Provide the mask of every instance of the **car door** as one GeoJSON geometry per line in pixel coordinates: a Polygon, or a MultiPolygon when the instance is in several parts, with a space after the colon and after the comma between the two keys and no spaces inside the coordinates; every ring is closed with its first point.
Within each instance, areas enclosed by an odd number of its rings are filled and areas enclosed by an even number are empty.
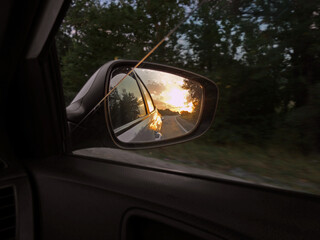
{"type": "MultiPolygon", "coordinates": [[[[24,221],[34,223],[34,228],[30,226],[36,239],[318,239],[320,235],[319,215],[320,211],[320,200],[316,195],[249,183],[235,178],[227,178],[221,175],[209,176],[162,166],[139,164],[128,161],[116,161],[111,158],[104,159],[76,154],[72,154],[70,134],[66,116],[59,65],[54,39],[55,34],[69,3],[60,1],[46,1],[30,4],[23,16],[18,14],[19,5],[12,8],[13,14],[19,21],[18,26],[28,29],[24,21],[28,18],[32,31],[27,31],[28,39],[17,39],[17,45],[23,44],[23,53],[16,57],[15,71],[7,98],[6,119],[7,133],[10,139],[5,141],[12,147],[12,154],[22,168],[27,179],[25,183],[31,184],[31,191],[28,186],[22,189],[28,190],[28,202],[32,200],[32,211],[24,221]]],[[[19,202],[18,216],[22,216],[30,207],[23,206],[23,202],[19,202]]],[[[17,229],[22,240],[24,235],[19,224],[17,229]]]]}

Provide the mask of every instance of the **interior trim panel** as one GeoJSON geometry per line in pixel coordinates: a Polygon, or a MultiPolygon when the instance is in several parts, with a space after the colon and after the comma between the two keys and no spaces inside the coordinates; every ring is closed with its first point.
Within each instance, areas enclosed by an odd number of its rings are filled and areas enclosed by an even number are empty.
{"type": "Polygon", "coordinates": [[[160,239],[173,240],[221,240],[222,238],[207,233],[206,231],[198,229],[184,223],[160,214],[151,212],[144,209],[131,209],[125,213],[124,218],[122,222],[121,240],[138,240],[151,239],[156,240],[160,239]]]}
{"type": "Polygon", "coordinates": [[[0,222],[3,227],[0,231],[0,240],[10,239],[29,240],[34,240],[34,226],[33,211],[32,192],[29,180],[27,175],[23,168],[16,163],[12,161],[9,162],[6,168],[0,170],[0,192],[3,192],[2,196],[0,196],[0,222]]]}
{"type": "Polygon", "coordinates": [[[34,179],[40,203],[41,239],[120,239],[123,226],[122,222],[129,209],[143,209],[150,212],[160,214],[196,229],[211,229],[206,233],[226,239],[272,239],[276,237],[280,239],[298,239],[302,236],[306,239],[316,239],[320,234],[320,206],[318,197],[309,196],[285,192],[268,191],[264,188],[236,185],[232,183],[179,175],[168,172],[140,168],[136,166],[127,166],[107,161],[97,161],[75,156],[51,158],[28,165],[34,179]]]}

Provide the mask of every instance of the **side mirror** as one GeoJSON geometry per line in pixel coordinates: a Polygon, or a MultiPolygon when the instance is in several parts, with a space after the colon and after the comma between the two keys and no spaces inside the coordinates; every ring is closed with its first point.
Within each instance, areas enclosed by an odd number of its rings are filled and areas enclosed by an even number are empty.
{"type": "Polygon", "coordinates": [[[212,81],[202,76],[181,69],[153,63],[143,63],[127,76],[128,72],[136,65],[137,61],[118,60],[109,62],[101,67],[88,81],[67,108],[67,117],[73,141],[79,144],[74,144],[74,148],[109,146],[111,142],[121,148],[130,149],[138,149],[169,145],[190,140],[202,135],[211,125],[215,114],[218,98],[218,88],[212,81]],[[112,92],[101,104],[97,105],[108,92],[112,92]]]}

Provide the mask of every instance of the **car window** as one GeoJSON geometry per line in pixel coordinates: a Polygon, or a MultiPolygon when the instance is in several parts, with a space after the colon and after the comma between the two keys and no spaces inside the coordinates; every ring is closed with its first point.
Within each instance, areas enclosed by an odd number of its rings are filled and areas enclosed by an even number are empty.
{"type": "MultiPolygon", "coordinates": [[[[100,158],[106,158],[155,168],[168,169],[202,175],[298,191],[320,194],[320,70],[319,66],[320,46],[320,11],[318,1],[257,1],[247,0],[241,1],[220,0],[207,1],[152,54],[146,61],[178,67],[204,76],[214,81],[219,87],[220,97],[214,123],[206,134],[198,139],[181,144],[153,149],[133,151],[96,147],[78,150],[73,153],[100,158]]],[[[198,5],[198,1],[153,1],[138,0],[134,1],[73,1],[67,15],[62,24],[56,39],[59,53],[65,98],[67,106],[89,78],[107,61],[117,59],[142,59],[157,43],[198,5]]],[[[113,125],[117,127],[147,113],[140,103],[137,112],[128,119],[112,119],[113,125]]],[[[139,101],[140,97],[138,89],[129,93],[139,101]]],[[[156,103],[157,93],[147,87],[156,103]]],[[[119,87],[118,92],[123,98],[128,92],[123,93],[119,87]]],[[[128,80],[131,87],[137,83],[128,80]]],[[[157,87],[166,86],[161,83],[157,87]]]]}
{"type": "MultiPolygon", "coordinates": [[[[111,113],[112,119],[111,117],[113,128],[118,128],[137,119],[142,117],[146,115],[146,111],[144,101],[137,83],[135,79],[129,76],[127,76],[118,86],[112,93],[109,98],[109,109],[111,113]]],[[[114,87],[125,74],[118,74],[111,79],[110,86],[110,90],[114,87]]]]}

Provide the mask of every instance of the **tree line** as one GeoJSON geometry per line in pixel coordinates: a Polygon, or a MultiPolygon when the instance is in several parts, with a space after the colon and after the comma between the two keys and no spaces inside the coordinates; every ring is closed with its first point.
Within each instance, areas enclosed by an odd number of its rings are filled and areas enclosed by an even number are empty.
{"type": "MultiPolygon", "coordinates": [[[[161,63],[186,69],[203,75],[215,81],[220,88],[220,99],[214,125],[202,139],[205,143],[234,144],[244,142],[265,145],[273,144],[296,149],[305,153],[318,152],[320,144],[320,35],[320,2],[312,0],[212,0],[204,3],[164,44],[151,55],[148,61],[161,63]]],[[[74,0],[56,38],[67,104],[96,70],[107,61],[115,59],[140,59],[154,46],[195,7],[200,3],[195,0],[135,0],[108,1],[92,0],[74,0]]]]}

